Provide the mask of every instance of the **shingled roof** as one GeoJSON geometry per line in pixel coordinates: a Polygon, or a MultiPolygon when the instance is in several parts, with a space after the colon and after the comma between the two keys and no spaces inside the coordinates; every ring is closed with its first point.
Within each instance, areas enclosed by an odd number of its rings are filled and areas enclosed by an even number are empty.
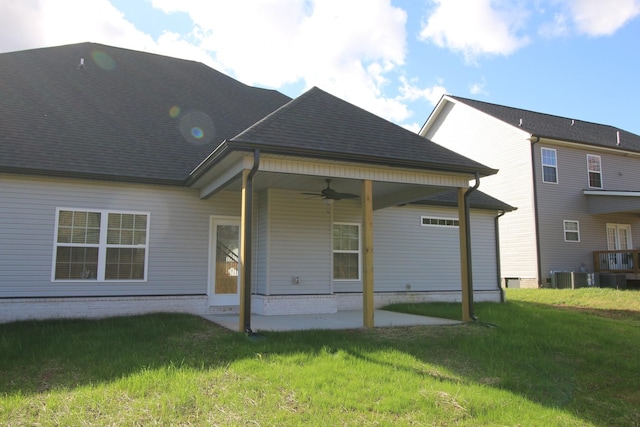
{"type": "Polygon", "coordinates": [[[78,44],[0,54],[0,148],[0,172],[22,173],[181,185],[189,185],[198,172],[209,167],[228,152],[257,148],[264,152],[376,164],[488,175],[496,171],[438,145],[418,135],[314,87],[294,100],[276,91],[247,86],[200,63],[93,43],[78,44]]]}
{"type": "MultiPolygon", "coordinates": [[[[478,190],[477,190],[469,193],[469,204],[470,208],[489,210],[500,210],[508,213],[518,209],[478,190]]],[[[430,196],[420,201],[412,202],[412,204],[454,207],[458,207],[457,194],[457,190],[447,191],[430,196]]]]}
{"type": "Polygon", "coordinates": [[[38,173],[50,175],[99,178],[129,181],[181,184],[199,163],[224,140],[239,133],[287,102],[291,99],[279,92],[247,86],[200,63],[91,43],[70,45],[0,54],[0,148],[0,171],[38,173]]]}
{"type": "Polygon", "coordinates": [[[534,136],[551,139],[597,146],[630,151],[640,152],[640,136],[612,126],[600,124],[526,110],[479,101],[456,96],[449,97],[492,116],[504,122],[520,128],[534,136]],[[618,144],[618,133],[620,143],[618,144]]]}
{"type": "Polygon", "coordinates": [[[258,148],[262,151],[311,157],[354,161],[400,167],[417,167],[426,169],[465,172],[477,172],[483,175],[494,174],[496,171],[441,146],[406,129],[392,123],[319,89],[314,87],[230,140],[229,147],[237,149],[258,148]]]}

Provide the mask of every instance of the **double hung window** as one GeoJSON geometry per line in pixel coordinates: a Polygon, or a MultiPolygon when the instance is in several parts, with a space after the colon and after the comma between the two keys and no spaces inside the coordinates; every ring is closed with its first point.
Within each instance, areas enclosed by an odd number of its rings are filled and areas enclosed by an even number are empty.
{"type": "Polygon", "coordinates": [[[95,210],[57,209],[54,252],[53,280],[85,280],[94,281],[129,280],[146,280],[148,245],[149,213],[120,212],[95,210]]]}
{"type": "Polygon", "coordinates": [[[334,280],[359,280],[360,276],[360,227],[358,224],[336,223],[333,226],[333,276],[334,280]]]}
{"type": "Polygon", "coordinates": [[[578,221],[568,220],[563,220],[564,234],[564,242],[580,242],[580,238],[579,223],[578,221]]]}
{"type": "Polygon", "coordinates": [[[590,188],[602,188],[602,174],[601,157],[596,155],[587,154],[588,180],[588,184],[590,188]]]}
{"type": "Polygon", "coordinates": [[[558,183],[557,164],[557,153],[555,149],[541,148],[542,172],[542,178],[543,182],[548,183],[558,183]]]}

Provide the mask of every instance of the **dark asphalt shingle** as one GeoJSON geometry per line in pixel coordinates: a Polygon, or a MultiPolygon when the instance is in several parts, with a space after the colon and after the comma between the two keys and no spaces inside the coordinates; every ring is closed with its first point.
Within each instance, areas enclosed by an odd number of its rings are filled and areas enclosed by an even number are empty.
{"type": "Polygon", "coordinates": [[[71,45],[0,54],[0,171],[26,171],[75,176],[92,176],[123,180],[180,183],[222,141],[233,136],[290,100],[287,96],[275,91],[249,87],[200,63],[91,43],[71,45]],[[197,127],[204,131],[202,136],[197,133],[197,127]],[[84,66],[80,67],[80,58],[84,58],[84,66]]]}
{"type": "Polygon", "coordinates": [[[414,133],[319,89],[314,87],[235,137],[230,142],[231,147],[235,144],[239,146],[248,144],[267,151],[303,153],[309,156],[361,161],[392,166],[408,166],[439,170],[476,171],[483,175],[496,173],[492,169],[443,147],[414,133]]]}
{"type": "Polygon", "coordinates": [[[454,99],[492,116],[504,122],[520,128],[535,136],[559,140],[631,151],[640,152],[640,136],[612,126],[583,121],[516,108],[489,103],[456,96],[450,96],[454,99]],[[620,137],[620,146],[617,145],[617,135],[619,131],[620,137]]]}

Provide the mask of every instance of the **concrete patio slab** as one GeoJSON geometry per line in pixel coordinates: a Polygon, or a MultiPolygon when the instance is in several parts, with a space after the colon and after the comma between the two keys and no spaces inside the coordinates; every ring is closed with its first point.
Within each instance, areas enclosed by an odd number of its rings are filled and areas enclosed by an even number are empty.
{"type": "MultiPolygon", "coordinates": [[[[251,315],[251,328],[254,332],[265,331],[284,331],[326,329],[355,329],[363,327],[363,314],[361,310],[341,311],[335,313],[325,314],[285,315],[271,315],[267,316],[254,314],[251,315]]],[[[460,321],[379,310],[374,311],[374,321],[375,327],[390,327],[427,325],[436,326],[461,324],[460,321]]],[[[239,314],[223,314],[221,315],[203,315],[204,318],[232,331],[238,331],[239,325],[239,314]]]]}

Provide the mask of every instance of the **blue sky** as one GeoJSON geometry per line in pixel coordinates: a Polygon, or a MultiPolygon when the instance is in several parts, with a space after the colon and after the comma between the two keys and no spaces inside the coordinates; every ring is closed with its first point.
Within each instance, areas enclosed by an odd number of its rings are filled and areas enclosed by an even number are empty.
{"type": "Polygon", "coordinates": [[[200,61],[248,84],[276,89],[294,98],[314,85],[416,132],[444,93],[583,120],[612,125],[640,135],[640,70],[640,0],[242,0],[3,0],[0,4],[0,52],[4,52],[89,41],[200,61]]]}

